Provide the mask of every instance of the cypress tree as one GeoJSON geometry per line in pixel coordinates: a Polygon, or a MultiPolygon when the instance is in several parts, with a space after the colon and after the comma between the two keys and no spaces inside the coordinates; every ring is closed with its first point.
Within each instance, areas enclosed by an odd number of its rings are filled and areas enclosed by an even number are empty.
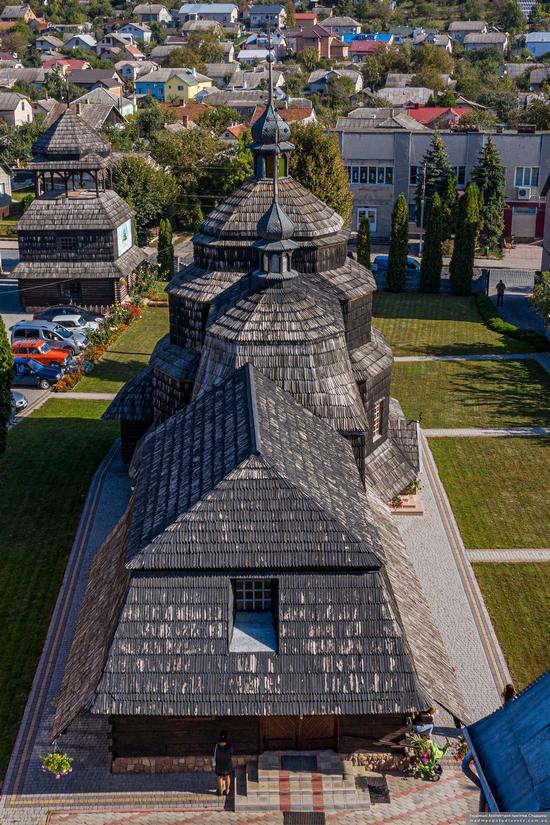
{"type": "Polygon", "coordinates": [[[174,252],[172,238],[172,227],[169,219],[161,219],[159,226],[159,234],[158,251],[157,255],[159,276],[165,280],[170,280],[173,275],[174,252]]]}
{"type": "Polygon", "coordinates": [[[458,203],[457,181],[455,173],[453,171],[448,179],[442,202],[442,240],[447,240],[452,238],[456,230],[456,222],[458,203]]]}
{"type": "Polygon", "coordinates": [[[442,215],[441,198],[436,191],[428,203],[426,218],[426,229],[420,273],[420,291],[426,293],[438,293],[440,288],[442,264],[442,215]]]}
{"type": "Polygon", "coordinates": [[[402,292],[405,286],[408,245],[408,209],[405,197],[401,192],[393,208],[391,234],[388,261],[387,285],[391,292],[402,292]]]}
{"type": "Polygon", "coordinates": [[[357,240],[357,258],[358,262],[370,270],[371,262],[371,245],[370,224],[368,218],[362,215],[360,223],[357,240]]]}
{"type": "Polygon", "coordinates": [[[416,198],[418,222],[420,222],[422,194],[424,189],[424,196],[426,204],[436,191],[443,198],[451,172],[451,168],[445,144],[437,132],[433,135],[431,143],[423,159],[422,166],[419,171],[419,178],[417,183],[416,198]],[[424,169],[425,171],[425,188],[424,185],[424,169]]]}
{"type": "Polygon", "coordinates": [[[13,379],[13,355],[6,331],[2,320],[0,317],[0,453],[5,452],[7,437],[7,428],[12,414],[11,395],[11,386],[13,379]]]}
{"type": "Polygon", "coordinates": [[[504,210],[505,206],[504,193],[505,178],[498,153],[491,137],[489,137],[486,144],[481,150],[478,157],[477,163],[472,172],[472,179],[477,185],[483,200],[480,213],[479,246],[492,252],[499,248],[504,229],[504,210]]]}
{"type": "Polygon", "coordinates": [[[457,295],[471,295],[474,261],[476,245],[480,221],[480,195],[479,190],[475,183],[470,182],[467,186],[464,194],[459,202],[454,249],[450,267],[450,279],[452,292],[457,295]]]}

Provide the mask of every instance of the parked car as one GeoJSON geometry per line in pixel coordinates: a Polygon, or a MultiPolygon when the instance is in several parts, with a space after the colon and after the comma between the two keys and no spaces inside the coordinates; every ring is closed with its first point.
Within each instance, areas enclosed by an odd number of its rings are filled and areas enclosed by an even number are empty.
{"type": "Polygon", "coordinates": [[[28,406],[28,400],[25,395],[14,390],[11,390],[11,401],[14,414],[16,414],[24,409],[28,406]]]}
{"type": "Polygon", "coordinates": [[[102,323],[105,319],[103,315],[99,313],[94,313],[75,305],[59,305],[46,308],[46,309],[34,315],[34,319],[42,319],[51,321],[53,319],[63,315],[77,315],[83,318],[87,321],[94,321],[99,324],[102,323]]]}
{"type": "Polygon", "coordinates": [[[61,314],[53,317],[51,322],[61,324],[71,332],[73,333],[78,332],[83,334],[87,334],[98,329],[99,323],[94,320],[86,320],[81,314],[61,314]]]}
{"type": "Polygon", "coordinates": [[[71,349],[75,354],[79,353],[89,345],[89,341],[85,334],[74,331],[74,334],[63,326],[64,325],[43,320],[19,321],[10,328],[12,344],[18,340],[41,339],[54,343],[58,346],[67,347],[71,349]]]}
{"type": "Polygon", "coordinates": [[[21,386],[40,387],[40,389],[47,390],[57,382],[62,376],[61,368],[44,365],[28,357],[14,356],[14,386],[21,386]]]}
{"type": "MultiPolygon", "coordinates": [[[[372,271],[379,273],[387,272],[389,256],[387,255],[379,255],[375,257],[371,267],[372,271]]],[[[406,269],[408,274],[420,273],[420,263],[411,257],[407,257],[406,269]]]]}
{"type": "Polygon", "coordinates": [[[34,340],[29,339],[18,341],[12,345],[14,356],[22,356],[49,366],[69,368],[73,357],[73,353],[71,349],[67,347],[61,348],[44,340],[34,340]]]}

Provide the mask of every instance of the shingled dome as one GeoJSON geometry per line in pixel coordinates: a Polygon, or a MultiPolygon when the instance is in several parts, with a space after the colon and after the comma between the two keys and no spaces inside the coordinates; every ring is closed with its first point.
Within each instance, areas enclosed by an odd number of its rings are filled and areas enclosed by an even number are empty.
{"type": "Polygon", "coordinates": [[[290,140],[291,131],[290,127],[277,112],[275,107],[272,103],[267,106],[263,112],[253,125],[251,131],[254,142],[254,148],[272,149],[277,144],[281,150],[289,150],[293,148],[291,144],[285,143],[290,140]]]}
{"type": "Polygon", "coordinates": [[[33,146],[33,161],[68,161],[72,160],[81,161],[89,160],[95,164],[107,158],[111,153],[111,144],[74,112],[68,109],[38,139],[33,146]]]}

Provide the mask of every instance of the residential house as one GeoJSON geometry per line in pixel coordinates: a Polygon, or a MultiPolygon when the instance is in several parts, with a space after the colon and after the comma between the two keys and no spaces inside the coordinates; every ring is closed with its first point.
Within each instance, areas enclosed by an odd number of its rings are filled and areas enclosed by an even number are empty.
{"type": "Polygon", "coordinates": [[[424,33],[412,38],[412,46],[415,48],[425,45],[429,45],[444,49],[447,53],[452,54],[453,48],[453,41],[449,34],[445,33],[430,32],[428,33],[424,33]]]}
{"type": "Polygon", "coordinates": [[[367,60],[369,56],[377,52],[386,48],[386,43],[380,41],[370,40],[353,40],[348,46],[350,60],[354,63],[363,63],[367,60]]]}
{"type": "Polygon", "coordinates": [[[352,18],[347,16],[330,16],[323,19],[322,22],[323,27],[331,33],[341,37],[345,34],[360,34],[362,29],[361,24],[352,18]]]}
{"type": "Polygon", "coordinates": [[[136,113],[137,107],[136,101],[123,95],[114,93],[104,88],[100,87],[89,91],[75,100],[74,104],[91,105],[115,106],[121,114],[124,119],[131,115],[136,113]]]}
{"type": "MultiPolygon", "coordinates": [[[[411,73],[405,73],[389,72],[386,77],[386,81],[385,85],[388,87],[404,87],[411,86],[414,80],[415,75],[411,73]]],[[[445,87],[449,87],[455,85],[450,74],[441,73],[439,76],[445,87]]]]}
{"type": "Polygon", "coordinates": [[[64,48],[64,44],[62,40],[52,35],[41,35],[36,38],[34,48],[42,55],[48,55],[61,49],[64,48]]]}
{"type": "Polygon", "coordinates": [[[73,70],[80,70],[89,69],[90,65],[86,60],[65,58],[50,58],[42,61],[42,67],[47,74],[51,71],[56,71],[67,77],[73,70]]]}
{"type": "Polygon", "coordinates": [[[9,126],[18,127],[33,121],[33,110],[32,105],[28,97],[18,93],[6,91],[0,91],[0,119],[6,122],[9,126]]]}
{"type": "Polygon", "coordinates": [[[199,73],[193,68],[169,68],[167,69],[158,69],[138,78],[135,85],[137,95],[148,95],[161,102],[182,103],[193,101],[198,93],[212,88],[212,80],[208,77],[199,73]]]}
{"type": "Polygon", "coordinates": [[[266,48],[260,48],[256,49],[241,49],[237,55],[236,59],[241,64],[253,65],[259,62],[267,60],[267,59],[270,54],[274,60],[275,58],[275,54],[274,50],[269,50],[266,48]]]}
{"type": "Polygon", "coordinates": [[[478,20],[479,21],[454,21],[449,24],[448,31],[451,38],[458,43],[462,43],[468,34],[483,34],[488,32],[488,26],[486,22],[478,20]]]}
{"type": "Polygon", "coordinates": [[[9,165],[2,161],[0,161],[0,218],[6,218],[10,213],[12,201],[11,172],[9,165]]]}
{"type": "Polygon", "coordinates": [[[222,26],[217,21],[211,20],[187,20],[181,26],[181,30],[182,34],[187,35],[193,32],[212,32],[219,40],[223,32],[222,26]]]}
{"type": "Polygon", "coordinates": [[[550,66],[541,67],[532,70],[529,77],[530,90],[534,92],[541,92],[543,85],[550,83],[550,66]]]}
{"type": "Polygon", "coordinates": [[[122,81],[117,72],[113,69],[89,69],[72,71],[70,77],[70,84],[78,86],[84,91],[90,91],[97,88],[102,88],[117,95],[121,95],[122,91],[122,81]]]}
{"type": "MultiPolygon", "coordinates": [[[[275,60],[279,60],[285,57],[287,52],[287,44],[286,29],[284,34],[278,30],[271,34],[271,47],[275,55],[275,60]]],[[[252,32],[245,41],[242,47],[246,49],[255,48],[267,48],[269,44],[267,34],[262,32],[252,32]]]]}
{"type": "Polygon", "coordinates": [[[74,34],[69,34],[64,43],[64,49],[81,49],[85,51],[95,51],[97,43],[96,39],[92,34],[82,33],[78,33],[74,34]]]}
{"type": "MultiPolygon", "coordinates": [[[[315,111],[313,107],[299,106],[291,106],[283,104],[277,107],[277,113],[283,120],[286,124],[300,123],[304,125],[317,122],[315,111]]],[[[265,112],[265,105],[260,105],[256,107],[250,121],[250,126],[253,126],[265,112]]]]}
{"type": "Polygon", "coordinates": [[[165,6],[161,4],[139,4],[133,8],[133,16],[137,18],[140,24],[147,23],[158,23],[164,26],[168,26],[172,24],[173,20],[172,16],[165,6]]]}
{"type": "Polygon", "coordinates": [[[195,128],[198,120],[203,113],[214,108],[200,103],[192,102],[187,104],[178,105],[161,103],[160,106],[176,115],[178,119],[177,124],[168,124],[167,128],[173,125],[181,125],[184,129],[195,128]]]}
{"type": "Polygon", "coordinates": [[[0,70],[0,87],[6,89],[11,88],[22,81],[29,82],[40,91],[46,81],[46,73],[43,68],[24,68],[4,68],[0,70]]]}
{"type": "Polygon", "coordinates": [[[33,106],[33,113],[34,117],[40,116],[44,118],[51,112],[58,103],[57,99],[51,98],[45,98],[34,101],[33,106]]]}
{"type": "Polygon", "coordinates": [[[448,129],[459,124],[461,117],[465,114],[474,111],[471,107],[440,107],[416,106],[407,110],[407,115],[423,125],[435,130],[448,129]]]}
{"type": "Polygon", "coordinates": [[[305,25],[309,26],[314,25],[319,22],[317,12],[295,12],[294,16],[295,24],[298,27],[305,25]]]}
{"type": "Polygon", "coordinates": [[[206,75],[212,79],[214,86],[220,89],[226,88],[227,84],[236,72],[242,73],[240,64],[236,62],[230,63],[212,63],[206,64],[206,75]]]}
{"type": "Polygon", "coordinates": [[[251,29],[260,29],[265,30],[268,24],[271,29],[283,28],[286,24],[287,18],[287,12],[282,4],[268,5],[260,5],[252,5],[248,10],[251,29]]]}
{"type": "Polygon", "coordinates": [[[221,136],[222,140],[232,143],[237,143],[241,137],[247,133],[248,127],[245,123],[241,123],[234,125],[230,126],[225,130],[221,136]]]}
{"type": "Polygon", "coordinates": [[[0,20],[6,22],[15,22],[13,23],[22,22],[28,24],[33,20],[37,18],[30,5],[26,4],[22,4],[20,5],[9,5],[5,6],[0,15],[0,20]]]}
{"type": "Polygon", "coordinates": [[[467,34],[462,42],[466,50],[474,50],[478,51],[488,49],[497,49],[503,54],[507,53],[510,45],[508,34],[503,32],[488,32],[484,33],[473,33],[467,34]]]}
{"type": "Polygon", "coordinates": [[[238,17],[238,9],[236,5],[229,3],[188,3],[181,6],[178,13],[178,18],[181,24],[187,21],[198,20],[213,21],[223,26],[229,24],[236,24],[238,17]]]}
{"type": "Polygon", "coordinates": [[[99,58],[103,60],[131,59],[136,60],[144,59],[144,54],[135,43],[132,34],[123,34],[119,32],[110,32],[103,37],[96,45],[96,53],[99,58]]]}
{"type": "MultiPolygon", "coordinates": [[[[249,70],[241,68],[231,74],[226,81],[224,87],[229,90],[251,90],[259,88],[267,89],[269,76],[267,67],[265,66],[256,66],[249,70]]],[[[283,73],[277,70],[273,69],[272,73],[275,95],[277,98],[279,90],[283,89],[285,83],[285,79],[283,73]]]]}
{"type": "Polygon", "coordinates": [[[234,44],[232,40],[227,40],[220,42],[224,53],[224,63],[232,63],[235,59],[235,49],[234,44]]]}
{"type": "Polygon", "coordinates": [[[358,41],[376,42],[388,46],[395,44],[395,36],[390,32],[370,32],[372,33],[354,34],[345,34],[341,36],[344,43],[349,44],[358,41]]]}
{"type": "Polygon", "coordinates": [[[329,32],[325,27],[320,24],[316,24],[312,26],[305,25],[295,28],[289,29],[285,31],[288,47],[290,50],[298,55],[307,50],[313,50],[319,59],[347,59],[349,51],[348,47],[341,38],[329,32]]]}
{"type": "Polygon", "coordinates": [[[140,42],[146,44],[150,44],[152,37],[152,29],[146,24],[140,24],[132,22],[127,22],[117,30],[122,36],[132,36],[134,44],[140,42]]]}
{"type": "Polygon", "coordinates": [[[506,77],[515,82],[517,79],[528,78],[533,70],[541,68],[544,64],[532,62],[534,61],[517,63],[507,62],[503,63],[500,69],[499,75],[501,79],[506,77]]]}
{"type": "Polygon", "coordinates": [[[145,60],[122,60],[115,63],[115,68],[117,72],[126,84],[131,83],[135,83],[138,77],[148,74],[153,71],[159,69],[159,65],[153,61],[145,60]]]}
{"type": "Polygon", "coordinates": [[[363,89],[363,79],[360,72],[351,69],[318,69],[311,72],[308,78],[306,86],[309,92],[313,94],[322,94],[326,92],[329,80],[333,78],[344,77],[348,78],[353,84],[355,94],[359,92],[363,89]]]}
{"type": "MultiPolygon", "coordinates": [[[[389,238],[393,205],[400,192],[406,193],[411,221],[416,219],[416,187],[421,171],[423,160],[434,132],[407,115],[408,121],[414,123],[416,128],[404,128],[374,120],[371,109],[363,109],[338,120],[336,131],[339,136],[341,154],[349,173],[354,202],[354,225],[365,209],[371,210],[373,235],[380,240],[389,238]]],[[[480,151],[490,133],[500,158],[505,174],[505,235],[530,241],[543,235],[545,205],[541,190],[550,165],[550,132],[506,130],[489,132],[443,129],[439,132],[445,144],[451,165],[455,172],[459,188],[464,189],[476,164],[480,151]]]]}
{"type": "Polygon", "coordinates": [[[261,90],[244,90],[240,91],[220,90],[216,89],[211,91],[206,90],[201,96],[200,102],[210,107],[215,107],[224,104],[235,110],[243,120],[249,121],[257,107],[265,104],[268,95],[267,91],[261,90]]]}
{"type": "Polygon", "coordinates": [[[550,53],[550,31],[540,31],[536,32],[530,32],[525,37],[525,47],[535,58],[542,57],[550,53]]]}
{"type": "Polygon", "coordinates": [[[392,87],[386,86],[375,92],[374,96],[388,102],[392,106],[408,108],[417,105],[424,106],[433,94],[431,89],[424,87],[392,87]]]}
{"type": "Polygon", "coordinates": [[[180,47],[177,43],[164,43],[153,47],[149,55],[151,59],[158,63],[162,63],[164,60],[171,52],[180,47]]]}

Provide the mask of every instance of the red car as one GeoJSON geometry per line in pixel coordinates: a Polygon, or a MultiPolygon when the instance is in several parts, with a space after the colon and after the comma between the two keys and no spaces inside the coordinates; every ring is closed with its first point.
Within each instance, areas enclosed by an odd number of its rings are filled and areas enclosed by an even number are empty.
{"type": "Polygon", "coordinates": [[[23,339],[13,344],[12,349],[15,356],[20,356],[29,358],[45,365],[66,367],[72,359],[73,354],[71,348],[62,348],[55,344],[38,339],[23,339]]]}

